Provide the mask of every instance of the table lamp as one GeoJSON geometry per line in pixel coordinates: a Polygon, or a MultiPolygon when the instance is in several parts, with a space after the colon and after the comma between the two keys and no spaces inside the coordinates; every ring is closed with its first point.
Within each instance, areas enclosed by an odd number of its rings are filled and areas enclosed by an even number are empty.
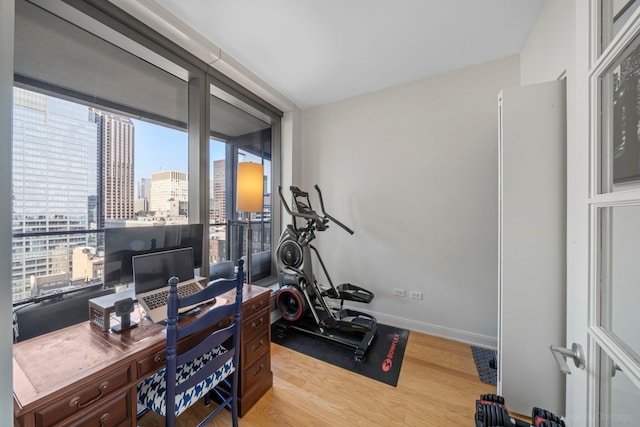
{"type": "Polygon", "coordinates": [[[251,285],[252,263],[251,259],[252,251],[252,239],[251,216],[252,212],[263,212],[264,190],[264,183],[263,164],[248,162],[242,162],[237,164],[237,197],[236,210],[239,212],[246,212],[248,217],[247,242],[247,261],[246,265],[247,277],[247,285],[251,285]]]}

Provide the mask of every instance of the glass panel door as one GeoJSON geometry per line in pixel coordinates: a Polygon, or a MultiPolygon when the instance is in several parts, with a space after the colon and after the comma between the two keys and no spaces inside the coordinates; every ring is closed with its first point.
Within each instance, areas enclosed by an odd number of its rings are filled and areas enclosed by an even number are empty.
{"type": "Polygon", "coordinates": [[[640,289],[640,166],[640,12],[636,1],[593,0],[587,4],[576,2],[577,47],[577,100],[583,100],[587,106],[577,105],[576,140],[569,157],[569,168],[574,170],[569,175],[568,206],[570,228],[568,237],[570,256],[568,293],[567,344],[577,342],[586,348],[586,370],[567,377],[568,425],[597,427],[640,425],[638,406],[640,391],[640,343],[637,327],[640,316],[637,306],[640,289]]]}

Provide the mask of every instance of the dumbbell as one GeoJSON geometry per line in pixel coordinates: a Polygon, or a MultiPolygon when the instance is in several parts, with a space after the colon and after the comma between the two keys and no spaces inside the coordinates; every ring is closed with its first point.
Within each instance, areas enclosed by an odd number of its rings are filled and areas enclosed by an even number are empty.
{"type": "Polygon", "coordinates": [[[538,407],[534,407],[532,411],[532,419],[534,427],[565,427],[565,423],[561,418],[547,410],[538,407]]]}
{"type": "Polygon", "coordinates": [[[483,394],[476,402],[476,427],[494,427],[503,426],[530,427],[530,425],[525,423],[520,424],[520,421],[510,417],[503,397],[495,394],[483,394]]]}
{"type": "MultiPolygon", "coordinates": [[[[482,394],[480,400],[476,400],[476,427],[532,427],[531,425],[523,421],[513,418],[509,414],[503,397],[493,394],[482,394]]],[[[533,427],[565,427],[565,423],[556,415],[546,410],[540,408],[534,407],[532,411],[532,415],[533,427]]]]}

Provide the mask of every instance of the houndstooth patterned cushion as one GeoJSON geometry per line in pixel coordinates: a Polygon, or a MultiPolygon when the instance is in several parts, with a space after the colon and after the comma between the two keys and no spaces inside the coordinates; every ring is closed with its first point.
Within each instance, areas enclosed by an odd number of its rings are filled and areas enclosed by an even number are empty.
{"type": "MultiPolygon", "coordinates": [[[[166,391],[165,368],[144,380],[138,384],[138,403],[161,415],[166,415],[166,391]]],[[[211,376],[183,393],[176,396],[175,405],[175,413],[177,417],[192,404],[202,397],[234,371],[233,360],[231,359],[226,363],[211,376]]],[[[178,368],[176,377],[178,385],[207,362],[219,355],[228,352],[224,347],[219,346],[191,362],[186,363],[178,368]]]]}

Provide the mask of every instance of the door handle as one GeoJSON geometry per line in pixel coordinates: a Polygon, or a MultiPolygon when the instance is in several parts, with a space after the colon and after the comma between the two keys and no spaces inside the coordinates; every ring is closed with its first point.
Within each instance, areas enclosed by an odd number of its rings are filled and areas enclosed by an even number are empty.
{"type": "Polygon", "coordinates": [[[562,347],[554,346],[550,346],[550,349],[555,358],[560,370],[563,374],[571,374],[571,371],[565,360],[565,358],[571,357],[576,367],[582,370],[585,368],[585,362],[584,353],[581,345],[577,343],[573,343],[571,349],[562,347]]]}

